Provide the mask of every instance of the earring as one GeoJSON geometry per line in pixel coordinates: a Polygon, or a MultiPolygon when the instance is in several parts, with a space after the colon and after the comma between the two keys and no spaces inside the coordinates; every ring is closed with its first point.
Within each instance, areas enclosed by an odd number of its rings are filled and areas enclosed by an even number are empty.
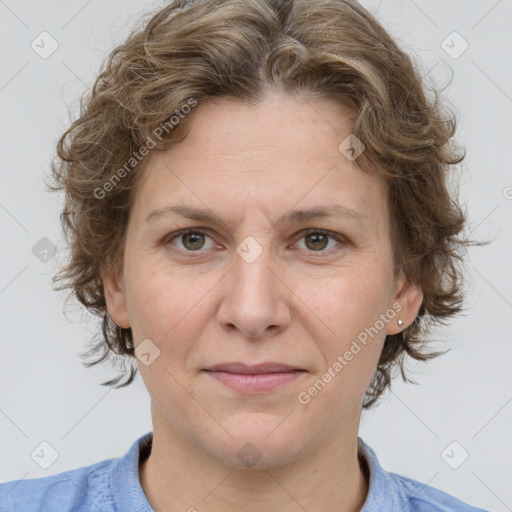
{"type": "Polygon", "coordinates": [[[403,322],[402,319],[398,318],[397,321],[398,326],[401,327],[403,326],[403,322]]]}

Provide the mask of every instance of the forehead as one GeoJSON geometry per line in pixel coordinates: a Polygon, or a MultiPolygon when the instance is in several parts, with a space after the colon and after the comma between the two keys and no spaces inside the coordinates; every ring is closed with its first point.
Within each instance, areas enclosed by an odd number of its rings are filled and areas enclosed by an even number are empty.
{"type": "Polygon", "coordinates": [[[275,156],[293,161],[306,155],[308,160],[321,160],[334,156],[339,157],[338,145],[351,131],[355,113],[338,103],[329,99],[314,100],[301,96],[293,96],[274,93],[258,104],[242,103],[229,98],[214,98],[201,105],[193,114],[191,129],[186,139],[175,148],[174,155],[177,159],[183,154],[187,159],[192,156],[190,151],[199,145],[205,150],[195,156],[202,159],[209,156],[240,159],[252,159],[254,170],[258,169],[257,155],[269,159],[275,156]]]}
{"type": "Polygon", "coordinates": [[[338,205],[364,214],[369,218],[385,213],[385,187],[378,177],[364,172],[340,151],[339,146],[351,133],[354,113],[339,103],[329,99],[315,100],[274,94],[257,105],[235,102],[227,98],[212,99],[196,108],[190,123],[191,128],[186,138],[166,152],[154,152],[148,159],[136,196],[136,206],[143,215],[172,203],[186,204],[199,208],[208,208],[233,219],[243,210],[254,204],[258,213],[274,216],[295,205],[301,208],[338,205]]]}

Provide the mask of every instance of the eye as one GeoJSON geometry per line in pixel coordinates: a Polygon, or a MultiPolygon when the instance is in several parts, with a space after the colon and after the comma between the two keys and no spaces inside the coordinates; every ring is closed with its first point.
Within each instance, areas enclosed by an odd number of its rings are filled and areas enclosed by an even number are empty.
{"type": "Polygon", "coordinates": [[[190,229],[188,230],[181,231],[173,235],[165,240],[165,244],[171,244],[175,240],[181,241],[182,247],[177,246],[183,250],[187,252],[196,252],[201,249],[205,248],[205,242],[204,238],[206,237],[211,239],[203,230],[199,229],[190,229]]]}
{"type": "Polygon", "coordinates": [[[330,252],[324,250],[329,244],[329,239],[335,240],[339,244],[344,243],[344,238],[340,235],[335,234],[331,232],[319,229],[310,229],[305,232],[300,233],[304,236],[300,239],[305,241],[306,250],[313,252],[330,252]]]}
{"type": "MultiPolygon", "coordinates": [[[[182,244],[176,246],[184,252],[200,252],[201,249],[205,249],[217,247],[209,235],[203,229],[195,228],[180,231],[171,235],[164,240],[164,244],[177,245],[173,242],[177,241],[182,244]],[[205,242],[205,238],[212,240],[209,248],[205,242]]],[[[343,236],[324,230],[312,228],[306,231],[301,232],[302,236],[300,240],[305,240],[306,251],[311,252],[330,252],[323,249],[329,246],[329,239],[333,240],[341,245],[345,240],[343,236]]]]}

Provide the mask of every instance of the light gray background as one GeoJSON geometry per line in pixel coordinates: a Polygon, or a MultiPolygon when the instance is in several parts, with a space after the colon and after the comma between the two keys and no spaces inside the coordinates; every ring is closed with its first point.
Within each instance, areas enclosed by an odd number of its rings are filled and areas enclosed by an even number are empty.
{"type": "MultiPolygon", "coordinates": [[[[44,236],[61,247],[59,217],[61,198],[44,192],[43,181],[56,141],[78,109],[78,97],[85,88],[91,86],[103,60],[145,10],[164,5],[160,2],[79,0],[30,1],[0,0],[0,138],[1,144],[0,199],[0,235],[2,243],[0,274],[1,347],[0,398],[0,481],[41,477],[123,455],[136,438],[151,430],[149,397],[139,376],[129,389],[111,390],[98,384],[111,373],[105,368],[84,369],[78,355],[96,327],[89,317],[79,311],[63,314],[63,297],[52,291],[49,278],[62,259],[61,252],[45,264],[32,255],[32,247],[44,236]],[[45,440],[58,451],[58,459],[46,470],[39,467],[30,455],[45,440]],[[49,32],[60,47],[44,60],[30,46],[43,30],[49,32]]],[[[419,386],[402,384],[398,379],[377,410],[363,415],[360,434],[376,451],[384,468],[435,486],[477,506],[494,511],[512,511],[512,427],[512,391],[510,321],[512,314],[512,221],[512,178],[510,159],[512,135],[512,2],[491,0],[367,0],[361,3],[372,10],[398,40],[423,63],[423,68],[440,86],[446,83],[453,69],[454,80],[447,92],[458,116],[458,139],[469,153],[460,170],[462,196],[470,214],[472,238],[494,240],[489,246],[469,249],[468,278],[469,293],[466,313],[437,334],[441,346],[453,346],[452,352],[425,365],[409,363],[419,386]],[[467,50],[455,60],[440,45],[455,30],[470,44],[467,50]],[[450,468],[461,460],[464,449],[470,456],[458,469],[450,468]],[[458,444],[442,458],[443,451],[455,440],[458,444]]],[[[459,39],[447,39],[454,52],[462,47],[459,39]]]]}

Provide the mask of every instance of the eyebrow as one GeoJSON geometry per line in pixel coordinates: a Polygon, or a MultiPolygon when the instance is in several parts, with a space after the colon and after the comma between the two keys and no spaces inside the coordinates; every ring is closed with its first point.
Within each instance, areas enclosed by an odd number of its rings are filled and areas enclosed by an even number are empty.
{"type": "MultiPolygon", "coordinates": [[[[314,219],[331,217],[336,218],[347,218],[360,222],[364,222],[368,219],[363,214],[357,211],[338,204],[328,207],[318,207],[309,209],[295,210],[288,212],[277,221],[276,226],[291,224],[314,219]]],[[[209,209],[205,209],[195,208],[183,205],[170,205],[165,207],[155,210],[148,214],[145,220],[146,223],[151,223],[160,218],[170,216],[179,215],[185,218],[202,222],[216,223],[224,225],[230,224],[224,221],[217,215],[209,209]]]]}

